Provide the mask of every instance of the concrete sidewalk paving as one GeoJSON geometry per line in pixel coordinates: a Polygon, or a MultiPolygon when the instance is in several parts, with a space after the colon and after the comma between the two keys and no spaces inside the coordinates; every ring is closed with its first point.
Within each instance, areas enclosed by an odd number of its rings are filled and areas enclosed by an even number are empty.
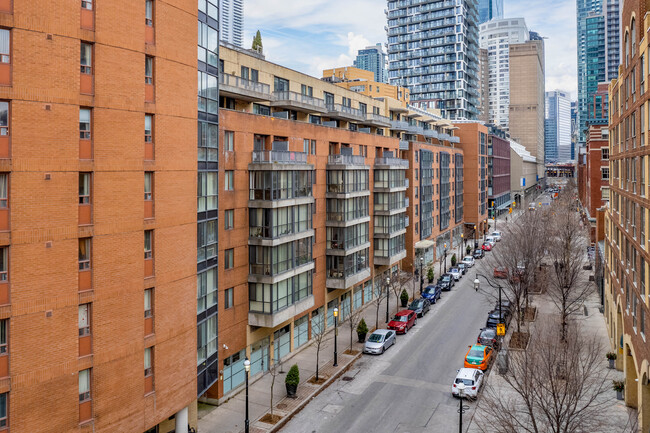
{"type": "MultiPolygon", "coordinates": [[[[319,377],[327,377],[328,381],[321,385],[312,384],[307,381],[315,375],[317,347],[314,339],[282,361],[282,372],[275,377],[273,396],[274,413],[284,417],[277,425],[272,425],[258,420],[269,412],[270,406],[272,377],[269,373],[252,378],[249,384],[249,409],[250,431],[258,433],[276,431],[316,395],[344,373],[361,355],[363,344],[357,342],[356,323],[352,332],[352,354],[344,353],[350,349],[350,330],[349,321],[345,320],[338,327],[337,347],[338,357],[338,367],[333,367],[334,339],[334,328],[330,329],[322,341],[319,356],[319,377]],[[297,364],[300,371],[300,381],[296,399],[286,397],[285,381],[286,373],[293,364],[297,364]]],[[[203,433],[236,433],[244,431],[245,417],[245,387],[241,387],[237,393],[222,405],[216,406],[199,403],[198,432],[203,433]]],[[[362,315],[371,331],[375,328],[377,312],[377,300],[363,306],[362,315]]],[[[379,304],[378,327],[385,328],[386,304],[385,299],[379,304]]],[[[409,279],[403,286],[411,296],[414,291],[419,298],[419,288],[415,280],[409,279]]],[[[389,305],[391,318],[399,308],[392,290],[389,305]]]]}

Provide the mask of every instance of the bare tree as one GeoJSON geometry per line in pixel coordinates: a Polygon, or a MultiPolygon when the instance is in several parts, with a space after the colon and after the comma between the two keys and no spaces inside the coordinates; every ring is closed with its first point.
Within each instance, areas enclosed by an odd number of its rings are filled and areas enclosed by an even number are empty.
{"type": "Polygon", "coordinates": [[[350,332],[350,346],[349,350],[352,354],[353,346],[353,333],[357,326],[362,316],[362,311],[361,306],[351,311],[346,320],[349,326],[350,332]]]}
{"type": "Polygon", "coordinates": [[[525,351],[510,351],[509,372],[501,377],[504,383],[499,389],[491,385],[486,388],[476,413],[478,429],[483,432],[510,433],[572,433],[603,430],[604,417],[602,409],[609,404],[605,393],[609,390],[608,373],[602,361],[602,346],[597,336],[581,335],[576,324],[572,322],[567,329],[566,341],[559,342],[557,336],[561,325],[552,321],[538,326],[534,337],[525,351]]]}
{"type": "Polygon", "coordinates": [[[273,401],[274,393],[273,393],[276,376],[280,373],[279,369],[276,363],[272,362],[269,368],[269,374],[270,374],[272,378],[270,388],[270,415],[271,421],[273,424],[275,420],[273,412],[274,404],[273,406],[273,401]]]}
{"type": "Polygon", "coordinates": [[[587,234],[578,214],[575,203],[567,192],[558,199],[553,209],[549,233],[548,250],[549,258],[552,262],[548,292],[551,299],[558,309],[561,317],[561,338],[565,339],[569,316],[574,313],[582,306],[592,290],[588,282],[579,278],[586,260],[587,234]]]}
{"type": "MultiPolygon", "coordinates": [[[[379,314],[379,310],[382,302],[385,298],[387,300],[390,293],[387,286],[385,286],[383,281],[379,281],[379,290],[375,291],[375,282],[373,277],[373,290],[376,296],[376,321],[375,328],[379,330],[379,320],[378,322],[379,314]]],[[[373,275],[374,277],[374,270],[373,275]]]]}
{"type": "Polygon", "coordinates": [[[312,320],[311,325],[311,335],[312,339],[316,345],[316,368],[315,379],[317,383],[319,379],[319,356],[322,344],[325,340],[326,333],[325,320],[324,315],[318,315],[316,321],[312,320]]]}

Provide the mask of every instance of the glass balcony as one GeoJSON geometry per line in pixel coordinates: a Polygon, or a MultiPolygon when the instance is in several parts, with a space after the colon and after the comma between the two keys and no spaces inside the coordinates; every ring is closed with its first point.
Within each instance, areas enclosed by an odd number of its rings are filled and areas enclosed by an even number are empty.
{"type": "Polygon", "coordinates": [[[234,96],[240,99],[252,101],[267,101],[271,99],[270,86],[264,83],[250,81],[236,76],[224,73],[219,73],[219,93],[223,96],[234,96]]]}
{"type": "Polygon", "coordinates": [[[263,150],[261,151],[253,151],[252,163],[274,163],[297,164],[307,164],[307,154],[302,152],[268,150],[263,150]]]}
{"type": "Polygon", "coordinates": [[[273,93],[274,100],[269,104],[273,107],[278,107],[290,109],[307,112],[316,112],[325,113],[328,111],[325,104],[324,100],[292,91],[277,91],[273,93]]]}

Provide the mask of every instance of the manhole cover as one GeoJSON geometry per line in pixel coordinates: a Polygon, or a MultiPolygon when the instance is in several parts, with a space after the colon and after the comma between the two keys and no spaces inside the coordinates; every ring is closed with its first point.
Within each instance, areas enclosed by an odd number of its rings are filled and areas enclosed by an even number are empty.
{"type": "Polygon", "coordinates": [[[346,381],[352,381],[354,378],[355,377],[345,376],[341,378],[343,379],[341,380],[346,381]]]}
{"type": "Polygon", "coordinates": [[[287,406],[286,404],[282,403],[281,403],[276,406],[278,409],[282,409],[281,410],[286,408],[287,406]]]}

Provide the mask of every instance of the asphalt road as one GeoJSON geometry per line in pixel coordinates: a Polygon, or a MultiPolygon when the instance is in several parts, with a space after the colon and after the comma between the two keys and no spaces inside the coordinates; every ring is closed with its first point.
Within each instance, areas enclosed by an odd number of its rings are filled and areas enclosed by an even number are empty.
{"type": "MultiPolygon", "coordinates": [[[[455,286],[450,292],[443,292],[442,298],[425,317],[418,319],[417,325],[406,335],[398,335],[396,344],[381,356],[363,355],[347,373],[314,399],[282,429],[283,433],[307,433],[358,432],[387,433],[458,432],[458,414],[459,400],[451,397],[451,385],[458,369],[463,367],[463,361],[469,345],[475,342],[480,328],[484,326],[487,314],[494,303],[475,291],[472,284],[476,270],[485,274],[485,259],[481,259],[455,286]]],[[[465,402],[469,409],[464,416],[464,431],[467,427],[476,403],[465,402]]]]}

